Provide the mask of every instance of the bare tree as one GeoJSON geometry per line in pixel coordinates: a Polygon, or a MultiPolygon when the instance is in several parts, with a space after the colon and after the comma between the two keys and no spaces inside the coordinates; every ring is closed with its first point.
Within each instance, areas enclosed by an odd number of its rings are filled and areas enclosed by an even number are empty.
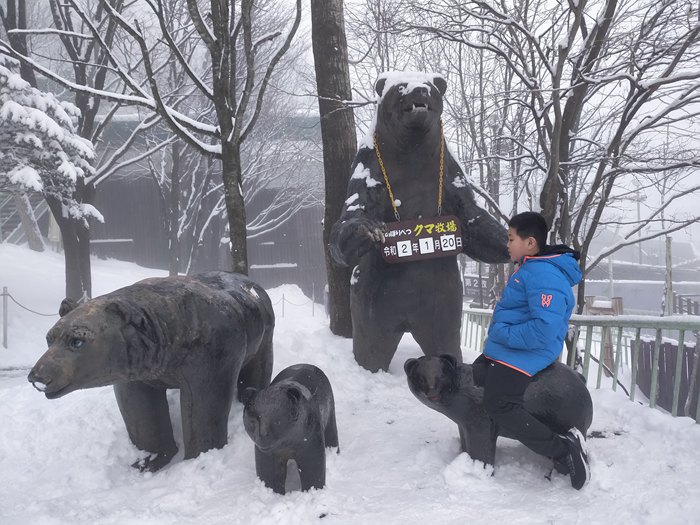
{"type": "MultiPolygon", "coordinates": [[[[67,87],[81,86],[85,89],[74,90],[74,103],[79,111],[77,131],[80,136],[94,143],[99,143],[104,130],[121,105],[121,101],[106,102],[101,93],[113,80],[110,49],[115,45],[116,21],[106,18],[104,9],[94,1],[84,3],[85,11],[73,11],[70,6],[56,0],[27,4],[26,0],[7,0],[5,9],[0,8],[6,40],[0,40],[0,51],[20,59],[22,77],[33,86],[37,86],[37,74],[47,69],[62,75],[62,84],[67,87]],[[52,27],[43,27],[46,16],[40,9],[47,9],[52,23],[52,27]],[[56,37],[61,45],[54,45],[56,37]],[[39,63],[39,57],[46,62],[39,63]],[[33,10],[30,18],[29,7],[33,10]]],[[[65,213],[66,205],[54,194],[45,194],[46,200],[61,231],[66,265],[66,297],[79,298],[84,294],[91,295],[90,251],[90,234],[88,221],[65,213]]],[[[156,123],[159,119],[152,117],[144,120],[119,148],[108,152],[103,148],[95,163],[97,169],[76,182],[72,200],[86,206],[92,206],[97,184],[119,169],[135,161],[124,158],[140,132],[156,123]]],[[[123,2],[114,2],[114,10],[121,10],[123,2]]]]}
{"type": "MultiPolygon", "coordinates": [[[[299,142],[290,137],[282,123],[289,120],[290,102],[279,96],[274,102],[266,106],[256,129],[242,148],[243,179],[242,192],[246,206],[260,211],[247,220],[247,238],[251,239],[269,233],[284,224],[301,209],[322,203],[322,187],[309,179],[310,166],[316,161],[309,158],[305,141],[299,142]]],[[[196,266],[195,259],[210,228],[218,228],[222,219],[226,219],[225,196],[221,179],[221,164],[212,162],[181,141],[176,141],[168,148],[148,157],[147,168],[158,188],[165,213],[163,222],[169,238],[170,270],[172,275],[184,270],[189,273],[196,266]]],[[[211,235],[217,238],[217,248],[220,235],[211,235]]]]}
{"type": "MultiPolygon", "coordinates": [[[[457,3],[440,0],[428,4],[414,3],[410,28],[415,38],[452,42],[496,59],[512,79],[512,86],[494,111],[503,111],[509,104],[527,110],[516,120],[526,133],[493,135],[511,145],[505,148],[491,148],[486,157],[493,159],[496,151],[509,151],[507,155],[497,155],[500,160],[526,162],[531,168],[513,174],[519,187],[539,198],[539,207],[552,226],[552,241],[571,243],[581,251],[584,273],[596,265],[601,258],[626,245],[676,230],[700,219],[696,214],[667,223],[667,228],[639,236],[635,234],[656,222],[658,209],[628,227],[625,241],[586,262],[590,246],[598,228],[613,218],[610,208],[616,194],[631,186],[631,182],[644,175],[655,176],[657,182],[678,170],[698,167],[697,143],[690,131],[697,122],[700,89],[698,5],[689,1],[616,1],[554,3],[543,0],[493,3],[478,1],[457,3]],[[673,147],[662,149],[661,130],[672,129],[673,147]]],[[[678,200],[699,188],[687,180],[670,193],[666,202],[678,200]]],[[[579,287],[579,305],[583,304],[584,285],[579,287]]]]}
{"type": "MultiPolygon", "coordinates": [[[[323,146],[325,184],[324,246],[328,246],[331,228],[340,217],[350,176],[351,165],[357,150],[353,111],[345,103],[351,99],[351,90],[342,0],[312,0],[311,6],[312,24],[312,37],[323,146]]],[[[326,249],[326,263],[328,279],[330,305],[330,329],[334,334],[352,337],[352,324],[349,304],[350,290],[350,268],[338,268],[332,261],[326,249]]]]}
{"type": "Polygon", "coordinates": [[[62,26],[57,29],[62,39],[87,40],[92,51],[100,49],[101,62],[84,60],[104,76],[109,72],[115,87],[98,87],[57,74],[33,58],[6,46],[14,56],[29,64],[42,75],[84,97],[111,101],[116,104],[141,106],[157,114],[179,138],[203,154],[211,155],[221,161],[223,186],[230,233],[233,271],[247,273],[246,220],[242,189],[241,146],[256,126],[271,77],[276,67],[289,48],[301,19],[301,0],[296,0],[291,23],[287,12],[269,9],[273,2],[254,2],[250,0],[212,0],[208,11],[204,12],[197,0],[176,1],[148,0],[124,8],[121,1],[99,0],[101,19],[95,19],[83,1],[68,0],[58,5],[58,13],[68,13],[77,17],[85,24],[83,34],[62,26]],[[185,106],[181,111],[171,106],[168,84],[161,83],[159,72],[171,65],[173,55],[176,59],[174,66],[183,71],[186,79],[181,91],[189,91],[189,95],[206,99],[214,109],[215,121],[210,122],[185,106]],[[113,28],[114,39],[135,46],[139,51],[138,61],[130,60],[126,53],[119,53],[103,36],[103,27],[113,28]],[[196,52],[184,54],[180,48],[182,41],[197,38],[196,52]],[[187,8],[184,24],[181,7],[187,8]]]}

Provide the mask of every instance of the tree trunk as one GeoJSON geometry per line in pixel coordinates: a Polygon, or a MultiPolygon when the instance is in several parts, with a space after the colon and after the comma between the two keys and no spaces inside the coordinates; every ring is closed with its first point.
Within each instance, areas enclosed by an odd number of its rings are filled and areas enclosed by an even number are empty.
{"type": "Polygon", "coordinates": [[[25,192],[13,192],[13,199],[15,203],[16,209],[20,217],[22,227],[27,237],[29,248],[34,251],[43,252],[45,248],[41,233],[38,226],[31,204],[25,192]]]}
{"type": "Polygon", "coordinates": [[[51,211],[60,229],[63,242],[65,265],[66,289],[66,298],[79,300],[85,295],[91,298],[91,286],[90,245],[90,234],[89,230],[82,221],[63,216],[63,205],[60,199],[50,196],[45,196],[51,211]]]}
{"type": "Polygon", "coordinates": [[[323,234],[329,291],[330,328],[333,334],[352,337],[352,323],[350,311],[350,268],[339,268],[331,262],[327,249],[331,228],[340,217],[350,176],[350,170],[357,148],[353,110],[342,103],[352,98],[350,82],[342,0],[311,0],[312,30],[312,39],[322,136],[325,180],[325,208],[323,234]]]}
{"type": "Polygon", "coordinates": [[[180,199],[180,184],[181,158],[182,150],[180,142],[175,142],[172,146],[172,163],[171,176],[169,221],[168,225],[169,239],[169,275],[174,276],[178,275],[180,268],[180,264],[179,257],[180,253],[179,232],[179,221],[180,211],[179,207],[180,199]]]}
{"type": "Polygon", "coordinates": [[[240,145],[230,142],[223,142],[222,147],[222,172],[229,229],[231,260],[231,271],[247,275],[248,271],[247,248],[246,215],[241,188],[241,168],[240,145]]]}

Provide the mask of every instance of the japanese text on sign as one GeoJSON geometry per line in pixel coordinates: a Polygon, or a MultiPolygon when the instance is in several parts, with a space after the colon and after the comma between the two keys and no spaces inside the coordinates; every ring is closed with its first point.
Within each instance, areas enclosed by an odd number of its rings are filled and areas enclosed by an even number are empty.
{"type": "Polygon", "coordinates": [[[461,252],[462,248],[461,226],[457,217],[452,216],[430,218],[401,221],[387,224],[387,230],[385,234],[385,243],[382,249],[383,258],[388,262],[394,263],[443,257],[454,255],[461,252]]]}

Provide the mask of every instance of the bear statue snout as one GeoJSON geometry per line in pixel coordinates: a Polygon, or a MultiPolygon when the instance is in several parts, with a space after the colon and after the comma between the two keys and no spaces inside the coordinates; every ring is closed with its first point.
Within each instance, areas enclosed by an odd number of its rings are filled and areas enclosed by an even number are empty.
{"type": "Polygon", "coordinates": [[[58,362],[54,359],[44,355],[35,365],[27,376],[28,381],[39,391],[44,393],[48,399],[54,399],[63,395],[75,389],[71,379],[73,375],[70,364],[60,361],[58,362]]]}
{"type": "Polygon", "coordinates": [[[442,396],[440,391],[436,389],[431,389],[426,392],[426,398],[432,402],[439,402],[442,396]]]}
{"type": "Polygon", "coordinates": [[[28,375],[28,380],[32,385],[36,389],[41,392],[45,392],[48,388],[53,379],[47,378],[42,377],[36,368],[32,369],[28,375]]]}

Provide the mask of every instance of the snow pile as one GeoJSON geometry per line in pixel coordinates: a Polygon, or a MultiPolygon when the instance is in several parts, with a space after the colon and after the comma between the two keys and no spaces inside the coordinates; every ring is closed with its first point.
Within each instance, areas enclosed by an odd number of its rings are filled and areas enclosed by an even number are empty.
{"type": "MultiPolygon", "coordinates": [[[[675,418],[629,401],[622,393],[608,390],[593,391],[594,415],[592,430],[606,437],[589,439],[593,480],[580,492],[572,490],[567,477],[554,474],[551,482],[544,479],[550,463],[512,440],[499,439],[495,472],[460,453],[457,428],[449,420],[419,403],[408,390],[402,366],[405,359],[420,353],[413,339],[405,337],[388,373],[369,374],[354,363],[350,341],[330,334],[321,304],[314,307],[295,285],[286,285],[269,291],[277,312],[274,373],[291,364],[307,361],[323,369],[334,386],[341,453],[327,452],[327,487],[322,490],[276,495],[256,479],[252,443],[242,427],[242,405],[235,403],[229,418],[229,445],[183,462],[181,451],[169,466],[155,474],[140,474],[129,466],[140,454],[129,441],[110,387],[75,392],[50,402],[26,381],[27,369],[11,370],[12,366],[29,367],[45,348],[44,335],[56,318],[44,318],[10,305],[10,349],[0,348],[0,456],[3,482],[0,486],[0,524],[68,525],[303,524],[312,523],[345,524],[581,523],[585,524],[622,523],[671,524],[696,523],[700,510],[700,426],[688,418],[675,418]]],[[[50,253],[39,254],[0,243],[0,285],[38,311],[55,311],[62,296],[63,282],[62,256],[50,253]]],[[[93,260],[95,293],[102,293],[159,272],[120,262],[93,260]]],[[[182,442],[177,391],[169,394],[176,441],[182,442]]],[[[477,354],[465,348],[465,360],[471,361],[477,354]]],[[[290,474],[289,485],[299,487],[298,480],[290,474]]]]}

